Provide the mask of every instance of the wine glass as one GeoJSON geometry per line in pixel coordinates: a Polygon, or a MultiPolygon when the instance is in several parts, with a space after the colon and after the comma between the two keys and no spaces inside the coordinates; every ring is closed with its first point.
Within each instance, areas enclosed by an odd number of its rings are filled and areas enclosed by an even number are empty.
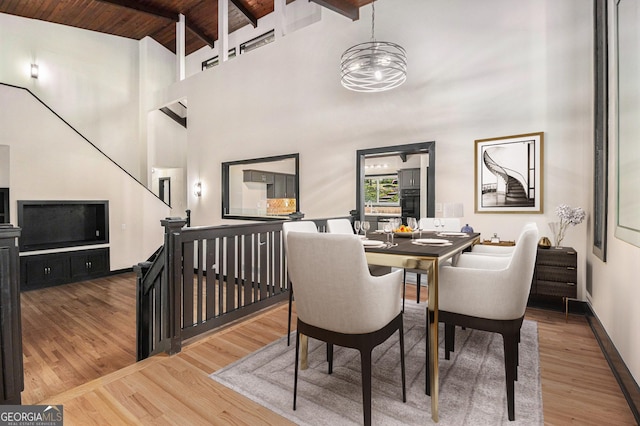
{"type": "Polygon", "coordinates": [[[437,218],[435,218],[433,222],[434,224],[435,231],[437,232],[439,227],[441,226],[441,220],[437,218]]]}
{"type": "Polygon", "coordinates": [[[357,236],[359,234],[361,228],[361,224],[360,220],[356,220],[354,223],[354,228],[357,236]]]}
{"type": "Polygon", "coordinates": [[[407,224],[411,229],[412,239],[413,239],[415,234],[414,234],[417,227],[418,226],[416,218],[413,218],[411,217],[407,219],[407,224]]]}
{"type": "Polygon", "coordinates": [[[388,221],[384,223],[383,229],[387,237],[387,243],[389,243],[393,230],[393,223],[390,221],[388,221]]]}
{"type": "Polygon", "coordinates": [[[367,221],[362,221],[361,224],[361,229],[363,230],[365,239],[366,239],[366,234],[368,229],[369,231],[370,227],[370,223],[367,221]]]}

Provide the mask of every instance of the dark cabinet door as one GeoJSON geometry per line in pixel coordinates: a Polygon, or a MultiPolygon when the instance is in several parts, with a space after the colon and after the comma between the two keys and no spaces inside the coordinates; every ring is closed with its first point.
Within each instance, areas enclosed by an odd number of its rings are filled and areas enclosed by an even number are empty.
{"type": "Polygon", "coordinates": [[[274,179],[274,198],[286,198],[286,175],[282,174],[275,174],[274,179]]]}
{"type": "Polygon", "coordinates": [[[82,278],[94,276],[108,272],[108,258],[109,254],[108,249],[99,249],[70,255],[71,278],[74,280],[82,278]]]}
{"type": "Polygon", "coordinates": [[[252,170],[243,170],[243,182],[255,182],[268,184],[272,184],[274,181],[274,174],[269,172],[260,171],[252,170]]]}
{"type": "Polygon", "coordinates": [[[401,190],[406,189],[420,189],[420,169],[416,168],[414,169],[402,169],[398,171],[398,179],[401,190]]]}
{"type": "Polygon", "coordinates": [[[285,198],[296,198],[295,176],[293,175],[286,175],[286,191],[285,198]]]}
{"type": "Polygon", "coordinates": [[[21,259],[23,265],[21,273],[22,289],[30,289],[50,286],[60,284],[68,281],[70,275],[68,259],[63,255],[43,255],[41,256],[28,256],[21,259]]]}

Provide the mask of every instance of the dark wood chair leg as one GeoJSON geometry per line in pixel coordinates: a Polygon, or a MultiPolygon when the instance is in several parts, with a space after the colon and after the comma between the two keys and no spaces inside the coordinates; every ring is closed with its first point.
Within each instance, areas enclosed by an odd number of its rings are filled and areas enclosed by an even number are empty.
{"type": "Polygon", "coordinates": [[[291,282],[289,282],[289,290],[290,288],[289,295],[288,318],[287,340],[287,346],[291,345],[290,344],[291,324],[292,310],[293,294],[293,290],[291,286],[291,282]]]}
{"type": "Polygon", "coordinates": [[[417,280],[416,278],[417,286],[417,302],[418,304],[420,303],[420,299],[421,281],[421,274],[419,273],[417,273],[417,280]]]}
{"type": "Polygon", "coordinates": [[[371,348],[360,348],[361,360],[362,389],[363,399],[364,426],[370,426],[372,421],[371,406],[371,348]]]}
{"type": "Polygon", "coordinates": [[[402,386],[402,392],[403,402],[406,402],[406,383],[405,364],[404,341],[404,331],[402,323],[399,329],[399,342],[400,346],[401,364],[402,386]]]}
{"type": "Polygon", "coordinates": [[[448,360],[450,359],[450,352],[454,352],[455,332],[455,324],[445,323],[445,359],[448,360]]]}
{"type": "Polygon", "coordinates": [[[333,344],[329,343],[327,343],[326,348],[327,352],[328,370],[328,374],[332,374],[333,370],[333,344]]]}
{"type": "Polygon", "coordinates": [[[293,410],[296,410],[297,388],[299,357],[299,347],[300,339],[299,334],[300,333],[296,332],[296,352],[295,356],[294,379],[293,402],[293,410]]]}
{"type": "Polygon", "coordinates": [[[508,415],[509,420],[512,421],[515,419],[515,406],[514,395],[515,391],[514,388],[516,365],[516,358],[517,336],[510,333],[503,334],[503,342],[505,361],[506,389],[507,393],[508,415]]]}

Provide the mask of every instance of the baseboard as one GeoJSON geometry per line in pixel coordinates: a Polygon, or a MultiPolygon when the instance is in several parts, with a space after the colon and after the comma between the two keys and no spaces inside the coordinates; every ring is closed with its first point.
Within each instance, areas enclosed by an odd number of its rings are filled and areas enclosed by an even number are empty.
{"type": "Polygon", "coordinates": [[[628,403],[637,423],[640,424],[640,388],[634,379],[616,348],[606,332],[603,326],[591,308],[589,304],[583,302],[586,306],[586,312],[585,316],[614,375],[628,403]]]}
{"type": "Polygon", "coordinates": [[[133,272],[133,268],[131,266],[130,268],[126,268],[122,269],[108,271],[110,272],[104,275],[107,276],[108,276],[121,274],[131,272],[133,272]]]}

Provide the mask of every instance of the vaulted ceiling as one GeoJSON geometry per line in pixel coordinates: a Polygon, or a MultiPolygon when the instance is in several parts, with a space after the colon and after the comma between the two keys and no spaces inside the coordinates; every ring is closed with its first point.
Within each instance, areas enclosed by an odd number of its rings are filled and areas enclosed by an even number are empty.
{"type": "MultiPolygon", "coordinates": [[[[148,36],[175,53],[176,48],[176,24],[180,14],[185,16],[186,29],[185,51],[189,54],[207,45],[212,47],[218,38],[218,0],[0,0],[0,13],[4,13],[56,23],[138,40],[148,36]]],[[[257,20],[274,11],[274,0],[228,0],[229,4],[228,26],[231,33],[247,25],[257,26],[257,20]]],[[[355,20],[359,19],[359,8],[374,0],[308,0],[355,20]]],[[[287,4],[295,0],[286,0],[287,4]]]]}

